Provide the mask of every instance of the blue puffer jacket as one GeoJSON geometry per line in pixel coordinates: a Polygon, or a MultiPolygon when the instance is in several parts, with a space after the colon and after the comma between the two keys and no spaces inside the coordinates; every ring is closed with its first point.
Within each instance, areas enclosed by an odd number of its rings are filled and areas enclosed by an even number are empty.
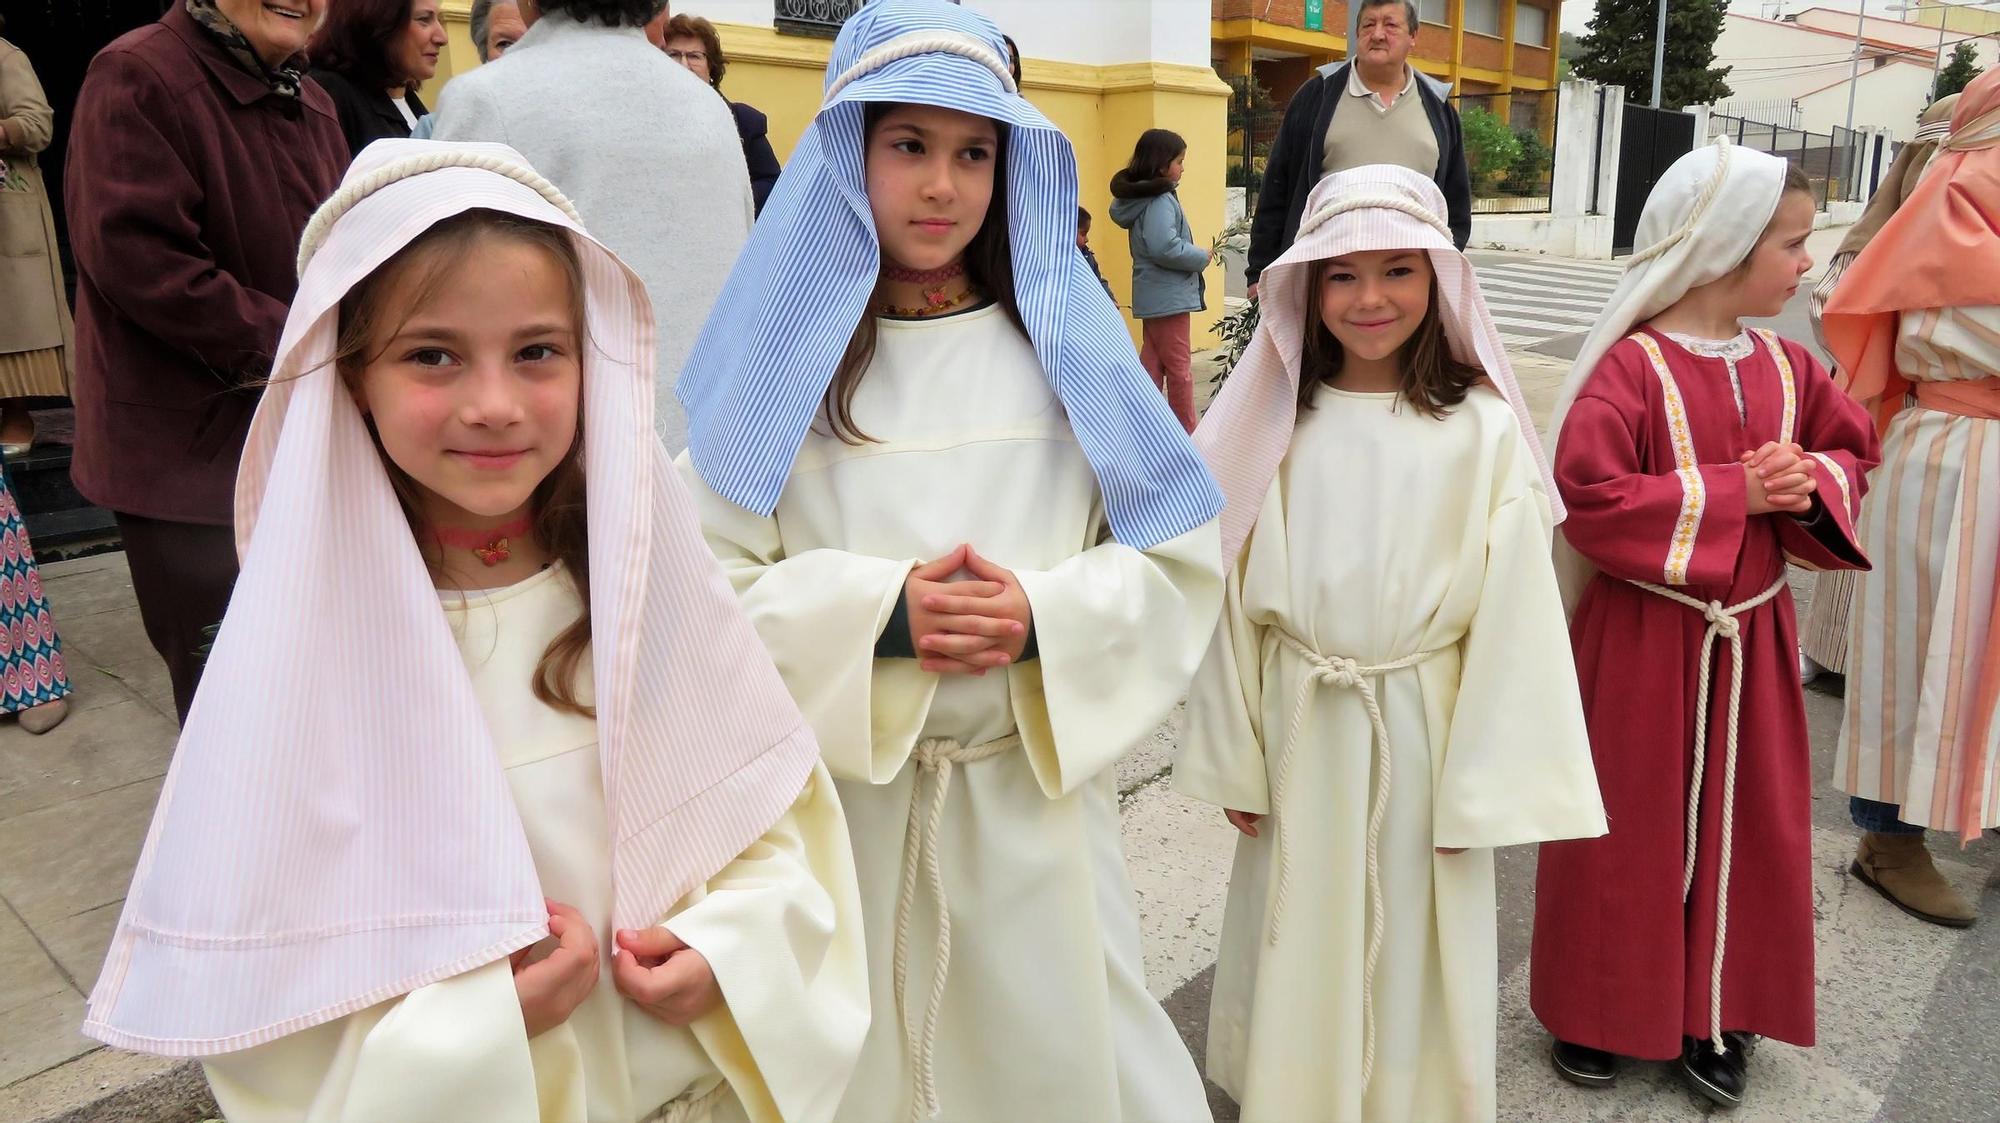
{"type": "Polygon", "coordinates": [[[1164,178],[1137,181],[1122,169],[1111,180],[1112,203],[1109,214],[1116,224],[1128,230],[1133,269],[1133,314],[1142,320],[1205,309],[1203,272],[1209,263],[1209,252],[1193,242],[1189,225],[1170,181],[1164,178]]]}

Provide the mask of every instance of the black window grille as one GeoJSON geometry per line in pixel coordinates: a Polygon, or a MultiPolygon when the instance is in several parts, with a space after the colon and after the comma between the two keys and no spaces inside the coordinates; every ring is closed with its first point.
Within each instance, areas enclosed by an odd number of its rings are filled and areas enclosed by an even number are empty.
{"type": "Polygon", "coordinates": [[[865,0],[774,0],[774,22],[777,29],[786,33],[830,38],[836,35],[845,20],[859,11],[865,0]]]}

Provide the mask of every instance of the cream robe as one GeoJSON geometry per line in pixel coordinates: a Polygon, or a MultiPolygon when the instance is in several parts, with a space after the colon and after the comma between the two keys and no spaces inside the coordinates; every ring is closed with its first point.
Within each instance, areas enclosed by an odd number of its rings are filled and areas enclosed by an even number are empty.
{"type": "MultiPolygon", "coordinates": [[[[504,959],[259,1047],[205,1061],[215,1098],[231,1122],[262,1121],[634,1123],[679,1097],[699,1100],[726,1079],[712,1111],[664,1117],[682,1123],[827,1119],[834,1110],[868,1020],[856,885],[841,810],[824,768],[816,768],[797,802],[759,841],[672,908],[664,924],[708,959],[725,995],[724,1005],[687,1028],[668,1026],[619,995],[611,979],[612,903],[607,825],[594,722],[539,703],[528,684],[549,641],[577,617],[582,602],[558,568],[506,589],[444,598],[508,778],[546,895],[579,909],[600,939],[603,971],[597,986],[566,1023],[528,1040],[509,966],[504,959]]],[[[580,696],[590,698],[588,659],[579,668],[580,696]]]]}
{"type": "Polygon", "coordinates": [[[1221,807],[1265,814],[1258,838],[1238,838],[1210,1012],[1208,1074],[1243,1105],[1243,1121],[1490,1120],[1495,1116],[1496,931],[1492,847],[1605,833],[1564,618],[1550,556],[1551,512],[1513,414],[1499,396],[1479,388],[1442,420],[1428,418],[1388,394],[1355,394],[1322,387],[1299,425],[1229,587],[1224,617],[1190,694],[1188,724],[1172,780],[1178,790],[1221,807]],[[1346,686],[1314,682],[1281,802],[1271,791],[1307,663],[1278,637],[1282,628],[1320,654],[1373,666],[1439,648],[1430,660],[1372,678],[1392,748],[1390,796],[1378,847],[1385,925],[1373,982],[1375,1053],[1372,1079],[1363,1092],[1363,976],[1370,910],[1363,858],[1377,746],[1362,694],[1346,686]],[[1273,843],[1282,828],[1291,868],[1279,942],[1269,941],[1275,878],[1273,843]],[[1433,847],[1470,848],[1460,855],[1435,855],[1433,847]]]}
{"type": "MultiPolygon", "coordinates": [[[[1109,539],[1096,480],[1028,342],[995,307],[929,322],[880,321],[879,347],[853,401],[852,417],[874,442],[850,446],[816,429],[806,437],[774,517],[760,518],[724,500],[689,473],[711,542],[816,733],[845,805],[863,895],[875,1019],[840,1119],[876,1123],[910,1118],[913,1074],[894,994],[895,920],[920,739],[949,738],[969,747],[1019,732],[1022,747],[954,769],[936,845],[954,936],[934,1049],[940,1118],[952,1122],[1209,1120],[1202,1083],[1174,1026],[1144,987],[1135,899],[1122,858],[1113,763],[1165,718],[1186,687],[1220,606],[1219,537],[1213,522],[1143,553],[1109,539]],[[933,675],[910,659],[875,659],[874,650],[913,566],[964,544],[1017,573],[1030,601],[1040,657],[979,678],[933,675]]],[[[937,900],[920,877],[911,912],[908,1018],[920,1024],[936,972],[937,900]]]]}

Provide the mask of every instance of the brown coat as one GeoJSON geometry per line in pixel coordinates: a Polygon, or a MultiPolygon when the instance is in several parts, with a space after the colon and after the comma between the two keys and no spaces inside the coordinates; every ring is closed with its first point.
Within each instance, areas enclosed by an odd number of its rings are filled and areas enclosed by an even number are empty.
{"type": "Polygon", "coordinates": [[[94,58],[80,93],[64,177],[71,241],[78,268],[75,484],[91,501],[115,511],[172,521],[228,526],[232,518],[234,476],[248,426],[296,288],[295,263],[299,237],[312,212],[337,186],[349,157],[330,98],[309,80],[300,99],[283,98],[241,67],[177,4],[158,21],[117,39],[94,58]]]}
{"type": "Polygon", "coordinates": [[[0,38],[0,120],[7,140],[0,142],[0,161],[7,168],[0,180],[0,307],[7,311],[0,319],[0,354],[67,346],[66,356],[73,354],[72,324],[63,281],[51,211],[36,156],[51,143],[54,113],[24,52],[0,38]]]}

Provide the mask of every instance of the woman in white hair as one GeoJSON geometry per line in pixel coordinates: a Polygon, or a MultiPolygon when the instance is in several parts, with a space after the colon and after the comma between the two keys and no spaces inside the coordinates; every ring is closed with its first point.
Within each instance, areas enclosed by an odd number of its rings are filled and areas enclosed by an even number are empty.
{"type": "Polygon", "coordinates": [[[300,288],[243,457],[236,502],[244,567],[176,754],[84,1030],[123,1049],[201,1058],[225,1116],[260,1121],[476,1120],[599,1123],[816,1120],[832,1115],[868,1022],[858,897],[838,801],[810,734],[702,541],[691,502],[651,431],[653,322],[638,278],[581,230],[570,204],[508,147],[386,140],[368,147],[303,235],[300,288]]]}
{"type": "Polygon", "coordinates": [[[1779,313],[1812,263],[1805,249],[1815,206],[1804,176],[1780,158],[1719,142],[1681,157],[1651,193],[1638,228],[1639,251],[1567,380],[1555,410],[1556,479],[1569,513],[1557,559],[1574,612],[1571,635],[1601,790],[1612,829],[1607,838],[1547,843],[1540,854],[1531,983],[1532,1008],[1557,1040],[1552,1058],[1560,1076],[1590,1087],[1612,1083],[1621,1057],[1673,1060],[1696,1093],[1725,1107],[1742,1102],[1749,1044],[1759,1034],[1806,1046],[1814,1039],[1810,800],[1814,788],[1785,561],[1825,570],[1867,566],[1853,525],[1877,446],[1866,420],[1803,345],[1742,327],[1740,319],[1779,313]]]}
{"type": "Polygon", "coordinates": [[[1497,969],[1493,848],[1605,832],[1549,545],[1554,517],[1539,445],[1469,262],[1453,247],[1442,194],[1424,174],[1379,164],[1334,174],[1314,188],[1297,241],[1263,273],[1259,331],[1196,435],[1225,489],[1225,556],[1233,561],[1223,618],[1193,687],[1174,787],[1220,807],[1240,832],[1209,1016],[1208,1070],[1253,1123],[1299,1120],[1494,1120],[1497,969]]]}

